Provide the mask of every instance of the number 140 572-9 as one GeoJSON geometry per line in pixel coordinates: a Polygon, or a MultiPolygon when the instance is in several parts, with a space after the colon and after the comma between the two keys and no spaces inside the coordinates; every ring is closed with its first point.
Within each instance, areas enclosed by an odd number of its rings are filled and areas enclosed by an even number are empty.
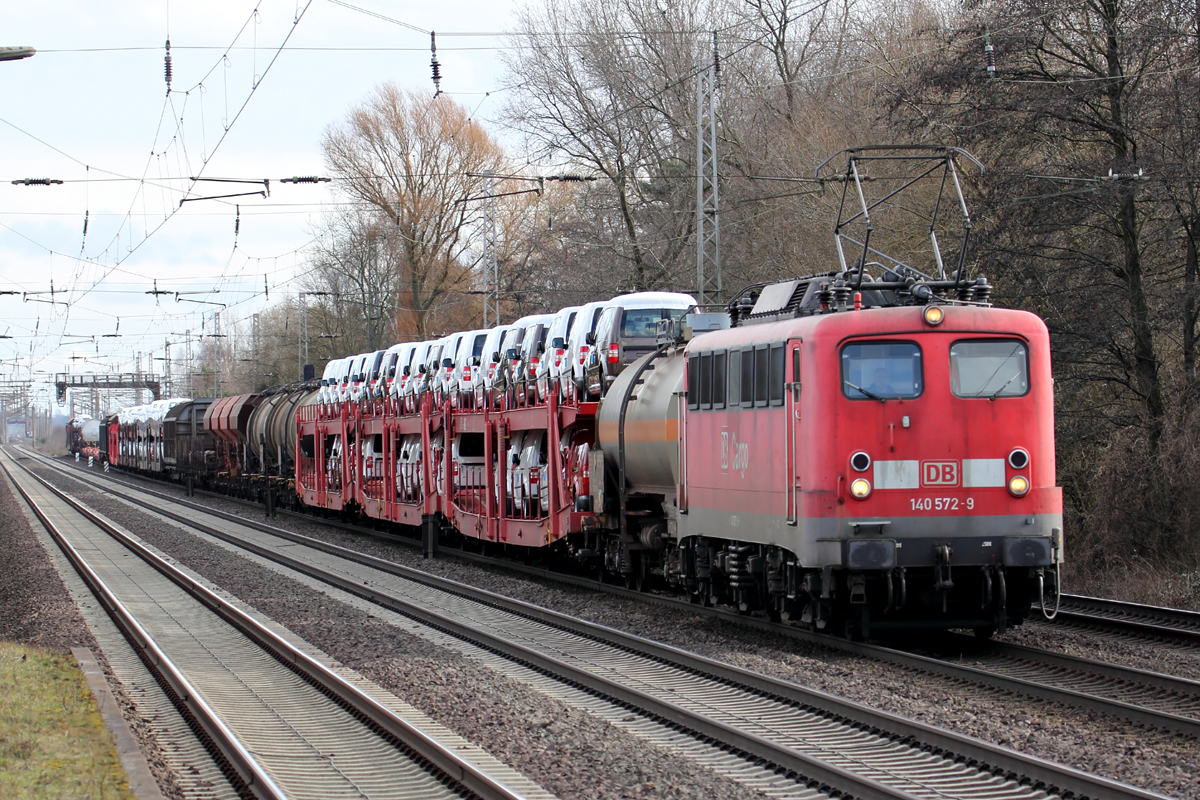
{"type": "Polygon", "coordinates": [[[953,497],[925,497],[923,498],[910,498],[911,509],[918,511],[955,511],[963,508],[970,510],[974,508],[974,498],[961,499],[953,497]]]}

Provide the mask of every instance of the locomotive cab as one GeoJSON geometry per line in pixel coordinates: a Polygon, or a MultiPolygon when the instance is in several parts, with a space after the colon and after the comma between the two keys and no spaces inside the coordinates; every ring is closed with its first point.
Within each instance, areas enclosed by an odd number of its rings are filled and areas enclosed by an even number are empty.
{"type": "Polygon", "coordinates": [[[806,426],[804,398],[799,402],[801,447],[800,465],[825,459],[837,475],[797,475],[802,487],[802,516],[815,519],[807,561],[840,567],[852,607],[846,613],[881,628],[925,621],[934,626],[972,627],[984,633],[1023,620],[1062,560],[1062,498],[1055,481],[1052,386],[1048,334],[1041,320],[1025,312],[986,308],[931,306],[874,311],[870,330],[849,335],[843,324],[813,335],[814,370],[825,371],[824,391],[812,399],[810,415],[836,422],[823,430],[806,426]]]}
{"type": "Polygon", "coordinates": [[[968,627],[985,634],[1020,622],[1056,575],[1062,557],[1062,491],[1054,485],[1053,406],[1048,334],[1041,320],[1029,313],[963,304],[849,310],[704,334],[687,345],[687,408],[682,428],[678,567],[679,578],[696,593],[825,628],[968,627]]]}

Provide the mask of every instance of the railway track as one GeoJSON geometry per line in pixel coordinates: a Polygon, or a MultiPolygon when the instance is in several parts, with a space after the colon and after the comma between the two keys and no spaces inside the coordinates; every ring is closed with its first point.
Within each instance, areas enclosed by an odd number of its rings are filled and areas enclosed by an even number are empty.
{"type": "MultiPolygon", "coordinates": [[[[784,623],[775,623],[721,609],[703,608],[676,597],[632,591],[586,579],[463,551],[447,550],[456,557],[515,570],[543,578],[632,597],[694,613],[711,615],[745,627],[752,627],[831,648],[968,683],[1094,711],[1143,726],[1156,727],[1200,739],[1200,682],[1178,677],[1005,643],[988,642],[949,633],[937,638],[932,647],[919,652],[833,638],[784,623]]],[[[185,503],[177,498],[118,480],[121,484],[166,501],[185,503]]],[[[324,523],[363,534],[363,528],[322,519],[324,523]]],[[[389,540],[415,545],[412,540],[388,536],[389,540]]],[[[92,473],[83,473],[97,487],[101,486],[92,473]]],[[[64,469],[81,481],[80,470],[64,469]]],[[[47,463],[64,470],[60,463],[47,459],[47,463]]],[[[313,516],[296,515],[313,522],[313,516]]]]}
{"type": "Polygon", "coordinates": [[[721,760],[731,753],[792,778],[800,789],[816,788],[855,797],[1153,797],[1157,795],[715,661],[333,545],[136,488],[123,498],[195,529],[421,622],[428,626],[644,715],[648,719],[717,745],[721,760]]]}
{"type": "Polygon", "coordinates": [[[995,674],[1070,693],[1062,702],[1100,710],[1146,725],[1157,725],[1165,729],[1196,736],[1200,733],[1200,681],[1002,642],[980,642],[968,636],[948,633],[938,638],[939,659],[977,668],[995,674]],[[1091,705],[1083,699],[1099,697],[1114,705],[1091,705]]]}
{"type": "Polygon", "coordinates": [[[517,800],[530,795],[513,789],[388,707],[355,683],[295,646],[275,630],[226,600],[12,458],[6,450],[0,463],[30,508],[108,612],[240,795],[272,800],[294,797],[475,798],[482,800],[517,800]]]}
{"type": "Polygon", "coordinates": [[[1078,595],[1064,594],[1058,616],[1061,621],[1096,627],[1106,628],[1131,634],[1138,637],[1165,639],[1200,646],[1200,612],[1078,595]]]}

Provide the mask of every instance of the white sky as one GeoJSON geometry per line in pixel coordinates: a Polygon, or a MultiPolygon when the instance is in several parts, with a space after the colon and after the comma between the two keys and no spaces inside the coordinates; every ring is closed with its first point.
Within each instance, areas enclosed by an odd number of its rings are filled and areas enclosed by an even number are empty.
{"type": "MultiPolygon", "coordinates": [[[[323,131],[385,80],[410,88],[431,89],[429,36],[324,0],[313,0],[296,26],[293,21],[309,0],[158,0],[27,2],[0,0],[3,21],[0,46],[34,46],[33,58],[0,64],[0,291],[17,291],[0,299],[0,341],[0,379],[50,379],[54,372],[131,370],[136,351],[162,357],[165,339],[180,343],[219,307],[145,295],[152,287],[193,293],[185,297],[228,304],[241,319],[262,308],[265,273],[272,302],[295,290],[287,284],[321,214],[320,204],[334,199],[327,185],[288,186],[279,178],[324,173],[319,143],[323,131]],[[271,197],[179,203],[186,176],[271,180],[271,197]],[[172,93],[167,103],[163,56],[168,32],[172,47],[172,93]],[[13,186],[11,180],[57,178],[63,186],[13,186]],[[290,31],[291,37],[268,73],[262,75],[290,31]],[[226,134],[223,126],[245,102],[245,109],[226,134]],[[234,247],[235,203],[240,205],[240,230],[234,247]],[[52,279],[56,301],[71,300],[70,306],[47,303],[52,279]],[[250,96],[255,74],[261,82],[250,96]]],[[[494,36],[454,36],[450,34],[501,31],[509,26],[516,0],[423,3],[404,0],[353,0],[352,5],[437,32],[442,89],[485,121],[500,109],[503,78],[494,36]]],[[[255,190],[249,185],[201,183],[195,193],[212,195],[255,190]]]]}

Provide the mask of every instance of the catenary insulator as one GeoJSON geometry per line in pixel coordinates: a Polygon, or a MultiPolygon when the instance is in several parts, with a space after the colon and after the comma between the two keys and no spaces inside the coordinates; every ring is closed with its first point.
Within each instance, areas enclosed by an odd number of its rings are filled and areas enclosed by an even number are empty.
{"type": "Polygon", "coordinates": [[[441,94],[440,82],[441,78],[440,65],[437,58],[436,51],[436,33],[431,31],[431,64],[432,78],[435,88],[435,97],[441,94]]]}
{"type": "Polygon", "coordinates": [[[166,52],[164,60],[164,76],[168,91],[169,93],[172,80],[172,61],[170,53],[170,43],[168,38],[166,41],[166,52]]]}

